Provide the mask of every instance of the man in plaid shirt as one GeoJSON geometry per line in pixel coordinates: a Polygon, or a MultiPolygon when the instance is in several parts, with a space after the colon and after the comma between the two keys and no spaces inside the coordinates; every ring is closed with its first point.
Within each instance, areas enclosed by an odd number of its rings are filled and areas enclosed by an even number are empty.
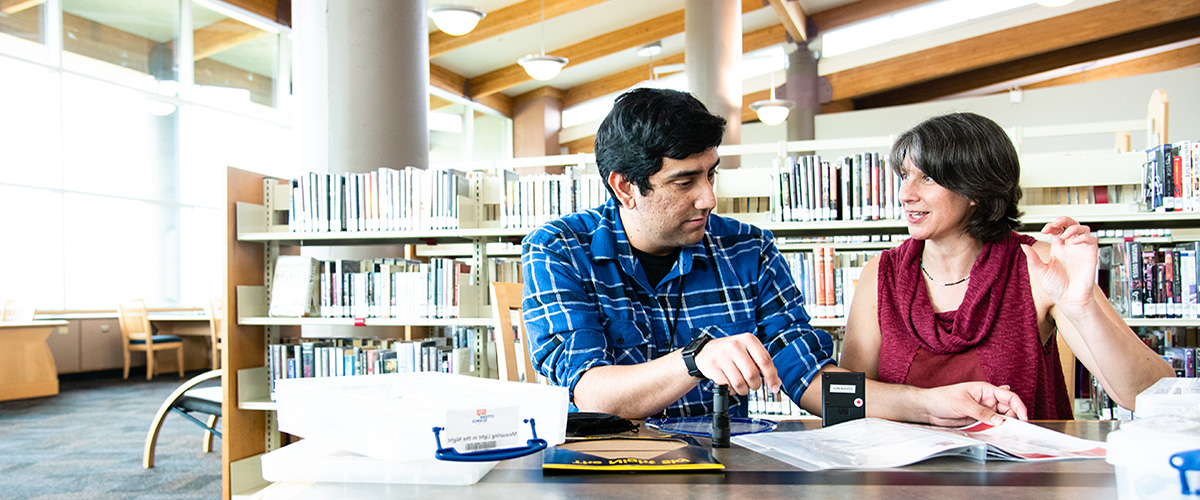
{"type": "MultiPolygon", "coordinates": [[[[554,384],[569,388],[574,409],[611,413],[630,418],[703,415],[712,411],[712,385],[726,385],[738,398],[729,411],[734,417],[747,415],[746,394],[766,384],[771,391],[782,390],[809,412],[820,414],[821,396],[819,375],[823,371],[843,371],[832,362],[832,340],[828,333],[811,328],[800,294],[770,232],[711,213],[716,205],[713,183],[719,161],[716,151],[724,132],[725,120],[709,113],[695,97],[680,91],[642,88],[621,95],[595,136],[597,166],[612,198],[603,206],[555,220],[530,233],[523,241],[524,314],[534,366],[554,384]]],[[[869,416],[950,425],[997,419],[996,412],[1025,417],[1025,407],[1012,392],[979,381],[929,390],[868,381],[869,416]]]]}

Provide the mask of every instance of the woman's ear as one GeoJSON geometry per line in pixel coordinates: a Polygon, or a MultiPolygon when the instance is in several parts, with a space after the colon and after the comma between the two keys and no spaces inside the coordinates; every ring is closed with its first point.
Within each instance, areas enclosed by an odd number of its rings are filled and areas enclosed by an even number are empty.
{"type": "Polygon", "coordinates": [[[627,209],[634,209],[636,205],[634,191],[637,187],[622,174],[615,172],[610,172],[607,180],[616,195],[618,202],[627,209]]]}

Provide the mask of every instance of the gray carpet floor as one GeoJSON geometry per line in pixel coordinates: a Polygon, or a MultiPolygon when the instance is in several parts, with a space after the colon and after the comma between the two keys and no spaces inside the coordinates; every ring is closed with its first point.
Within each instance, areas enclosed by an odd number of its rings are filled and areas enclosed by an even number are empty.
{"type": "Polygon", "coordinates": [[[202,429],[176,413],[168,415],[159,434],[154,469],[143,469],[141,462],[145,438],[155,413],[170,393],[187,379],[199,373],[189,373],[183,378],[170,374],[158,375],[150,382],[132,375],[129,380],[122,379],[120,373],[103,372],[60,377],[60,394],[52,397],[0,402],[0,499],[215,499],[221,497],[221,462],[219,437],[214,443],[214,452],[202,454],[202,429]]]}

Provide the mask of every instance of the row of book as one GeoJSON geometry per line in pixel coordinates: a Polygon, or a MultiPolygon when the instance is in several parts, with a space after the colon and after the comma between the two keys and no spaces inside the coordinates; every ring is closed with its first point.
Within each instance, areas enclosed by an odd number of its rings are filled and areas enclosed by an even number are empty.
{"type": "Polygon", "coordinates": [[[1143,172],[1145,181],[1143,191],[1144,202],[1150,211],[1200,211],[1200,141],[1182,141],[1171,144],[1162,144],[1146,150],[1146,161],[1143,172]]]}
{"type": "Polygon", "coordinates": [[[1200,318],[1200,304],[1197,300],[1197,286],[1200,281],[1200,263],[1196,260],[1200,252],[1200,242],[1157,245],[1134,240],[1115,243],[1110,246],[1111,255],[1106,260],[1111,272],[1109,278],[1109,299],[1115,308],[1122,316],[1130,318],[1200,318]]]}
{"type": "Polygon", "coordinates": [[[482,174],[478,172],[469,173],[451,169],[429,170],[409,166],[402,169],[382,167],[377,170],[363,173],[311,173],[291,180],[291,197],[288,221],[289,230],[293,232],[384,231],[455,229],[459,228],[460,197],[470,196],[470,176],[482,174]]]}
{"type": "Polygon", "coordinates": [[[268,345],[268,366],[272,398],[276,381],[282,379],[349,376],[430,371],[457,374],[489,375],[488,367],[476,362],[480,347],[477,342],[478,334],[489,335],[487,329],[480,330],[473,327],[445,327],[433,329],[431,338],[412,341],[392,339],[360,338],[297,339],[293,341],[268,345]]]}
{"type": "Polygon", "coordinates": [[[877,153],[860,153],[839,158],[834,161],[823,161],[819,155],[786,157],[778,169],[778,188],[774,199],[776,206],[772,211],[774,222],[832,220],[865,220],[896,219],[902,217],[902,209],[898,198],[900,179],[887,164],[886,158],[877,153]]]}
{"type": "Polygon", "coordinates": [[[504,186],[504,193],[500,216],[501,228],[532,228],[571,213],[596,207],[604,203],[610,196],[598,175],[584,175],[582,169],[576,166],[565,166],[562,174],[534,174],[522,176],[511,170],[504,170],[500,173],[504,186]]]}
{"type": "Polygon", "coordinates": [[[831,247],[818,247],[810,251],[783,252],[783,256],[792,270],[793,277],[803,296],[805,308],[811,317],[820,319],[843,318],[848,314],[858,280],[867,261],[881,253],[879,250],[867,251],[836,251],[831,247]]]}
{"type": "Polygon", "coordinates": [[[477,316],[478,289],[470,280],[470,267],[465,261],[449,258],[430,258],[428,262],[395,258],[320,260],[305,256],[278,256],[273,277],[268,315],[275,317],[292,317],[315,316],[335,318],[449,318],[477,316]]]}

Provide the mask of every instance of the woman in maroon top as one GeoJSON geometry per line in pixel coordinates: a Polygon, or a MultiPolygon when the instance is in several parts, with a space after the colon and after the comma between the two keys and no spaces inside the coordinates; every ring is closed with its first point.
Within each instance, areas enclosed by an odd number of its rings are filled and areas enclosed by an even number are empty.
{"type": "Polygon", "coordinates": [[[990,119],[972,113],[955,113],[929,119],[898,137],[889,159],[902,180],[899,195],[911,239],[868,263],[859,281],[848,318],[840,365],[881,381],[929,388],[977,379],[1010,388],[1023,400],[1033,419],[1070,419],[1074,417],[1067,396],[1055,335],[1059,335],[1120,406],[1133,409],[1135,396],[1160,378],[1173,376],[1173,369],[1138,339],[1095,284],[1098,246],[1088,227],[1062,216],[1042,228],[1051,241],[1042,243],[1013,231],[1019,226],[1020,173],[1017,153],[1004,131],[990,119]]]}

